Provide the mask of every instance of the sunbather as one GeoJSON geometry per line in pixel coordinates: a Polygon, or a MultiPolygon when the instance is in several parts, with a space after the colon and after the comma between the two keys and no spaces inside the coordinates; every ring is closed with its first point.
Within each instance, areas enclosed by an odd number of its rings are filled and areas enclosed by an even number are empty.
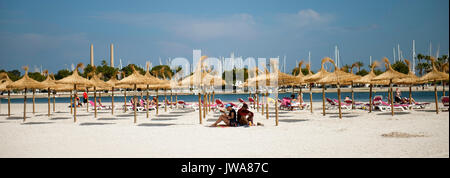
{"type": "Polygon", "coordinates": [[[212,127],[216,127],[218,123],[220,123],[222,121],[228,126],[237,126],[236,113],[236,112],[233,108],[231,104],[226,104],[228,105],[225,105],[227,112],[228,110],[228,116],[223,110],[223,113],[215,123],[210,126],[212,127]]]}
{"type": "Polygon", "coordinates": [[[241,126],[242,125],[247,125],[252,126],[254,124],[253,120],[253,116],[254,116],[253,112],[249,111],[248,109],[248,105],[244,103],[242,107],[238,111],[237,115],[237,119],[241,126]]]}

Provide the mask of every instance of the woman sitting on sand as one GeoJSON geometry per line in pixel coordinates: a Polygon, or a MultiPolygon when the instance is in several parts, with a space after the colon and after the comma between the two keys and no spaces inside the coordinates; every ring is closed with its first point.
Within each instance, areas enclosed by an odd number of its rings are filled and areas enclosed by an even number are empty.
{"type": "Polygon", "coordinates": [[[252,126],[254,122],[253,121],[253,116],[254,116],[253,112],[249,111],[248,109],[248,105],[244,103],[242,107],[238,110],[237,115],[237,119],[240,125],[247,125],[252,126]]]}
{"type": "Polygon", "coordinates": [[[227,116],[225,113],[226,112],[220,111],[223,112],[223,113],[215,123],[210,126],[212,127],[216,127],[218,123],[220,123],[222,121],[228,126],[237,126],[236,115],[236,111],[233,109],[231,104],[227,104],[225,105],[226,109],[229,113],[227,116]]]}

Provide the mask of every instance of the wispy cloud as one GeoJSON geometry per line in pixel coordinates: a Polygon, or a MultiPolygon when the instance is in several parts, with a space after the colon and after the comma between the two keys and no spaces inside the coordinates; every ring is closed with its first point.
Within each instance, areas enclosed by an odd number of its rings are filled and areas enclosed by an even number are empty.
{"type": "Polygon", "coordinates": [[[277,15],[277,19],[281,24],[294,28],[300,28],[315,27],[315,26],[328,24],[330,22],[335,18],[333,15],[329,14],[323,14],[316,11],[312,9],[303,9],[305,10],[301,10],[296,13],[286,14],[281,14],[277,15]]]}
{"type": "Polygon", "coordinates": [[[180,14],[162,13],[141,14],[125,13],[103,13],[92,17],[95,18],[100,19],[115,23],[119,23],[141,27],[146,28],[154,28],[161,29],[178,37],[184,38],[189,40],[198,41],[211,40],[225,38],[249,38],[254,37],[257,32],[255,25],[256,24],[251,15],[246,13],[229,15],[217,17],[196,17],[189,15],[180,14]]]}

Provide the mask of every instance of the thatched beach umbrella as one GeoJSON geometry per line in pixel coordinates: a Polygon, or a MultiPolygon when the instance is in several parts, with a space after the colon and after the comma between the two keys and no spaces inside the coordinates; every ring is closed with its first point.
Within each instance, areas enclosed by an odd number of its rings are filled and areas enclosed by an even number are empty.
{"type": "MultiPolygon", "coordinates": [[[[24,113],[23,120],[25,123],[26,119],[26,93],[27,89],[33,89],[33,98],[34,96],[34,92],[36,88],[42,88],[43,86],[41,83],[33,79],[29,78],[28,73],[28,68],[26,65],[24,68],[25,72],[24,76],[21,79],[14,82],[6,86],[10,89],[15,89],[24,90],[24,113]]],[[[34,99],[33,101],[33,106],[34,104],[34,99]]]]}
{"type": "Polygon", "coordinates": [[[0,87],[0,91],[7,91],[8,93],[8,117],[10,117],[10,91],[12,91],[8,88],[6,87],[9,85],[14,82],[9,78],[9,77],[6,72],[2,72],[1,74],[0,72],[0,78],[1,82],[0,87]]]}
{"type": "MultiPolygon", "coordinates": [[[[312,101],[312,83],[313,83],[321,79],[326,77],[330,73],[325,70],[324,65],[327,62],[332,62],[331,58],[327,57],[326,57],[322,59],[321,64],[321,69],[316,73],[312,75],[308,76],[307,75],[304,79],[305,82],[311,83],[310,86],[310,103],[311,113],[313,112],[312,101]]],[[[323,113],[325,116],[325,85],[322,85],[322,89],[323,105],[323,113]]]]}
{"type": "Polygon", "coordinates": [[[385,80],[389,80],[390,95],[391,107],[391,113],[393,117],[394,115],[393,95],[392,86],[393,80],[398,79],[405,78],[408,76],[404,74],[396,71],[391,67],[389,60],[386,57],[382,59],[387,65],[386,71],[378,76],[372,79],[374,81],[385,80]]]}
{"type": "Polygon", "coordinates": [[[409,104],[412,104],[412,85],[415,84],[423,83],[413,72],[411,68],[411,64],[409,60],[405,59],[404,60],[407,65],[408,65],[409,71],[406,78],[401,79],[397,79],[393,80],[393,83],[407,85],[409,85],[409,104]]]}
{"type": "MultiPolygon", "coordinates": [[[[299,90],[298,94],[302,99],[303,101],[303,98],[302,85],[306,84],[305,79],[306,76],[302,73],[302,67],[303,61],[301,60],[298,65],[299,65],[299,71],[298,75],[295,76],[295,81],[293,83],[294,85],[298,85],[299,86],[299,90]]],[[[301,103],[300,105],[299,103],[299,107],[302,107],[301,103]]]]}
{"type": "MultiPolygon", "coordinates": [[[[330,59],[330,62],[333,63],[333,64],[335,68],[334,72],[330,73],[323,78],[315,82],[317,83],[325,85],[326,84],[333,84],[337,85],[338,102],[339,118],[342,119],[341,102],[341,94],[340,85],[344,83],[352,81],[360,77],[346,72],[345,72],[338,68],[334,61],[330,59]]],[[[325,110],[323,110],[324,114],[325,116],[325,110]]]]}
{"type": "Polygon", "coordinates": [[[436,82],[440,80],[449,80],[449,74],[444,73],[437,70],[435,64],[435,59],[434,57],[430,57],[430,59],[432,63],[432,71],[429,72],[425,75],[420,78],[420,81],[425,82],[430,82],[430,81],[434,82],[435,96],[436,114],[440,113],[439,112],[437,94],[437,86],[436,82]]]}
{"type": "MultiPolygon", "coordinates": [[[[77,96],[77,85],[92,86],[92,82],[82,77],[78,74],[78,69],[83,67],[84,66],[83,63],[79,63],[76,67],[72,74],[72,75],[66,77],[62,79],[56,81],[57,84],[65,84],[70,86],[71,84],[73,87],[74,92],[74,97],[76,100],[77,96]]],[[[76,117],[77,105],[74,104],[74,122],[76,122],[76,117]]],[[[76,101],[73,102],[76,103],[76,101]]],[[[72,104],[71,105],[72,107],[72,104]]]]}
{"type": "Polygon", "coordinates": [[[101,79],[102,75],[101,73],[97,74],[95,74],[96,68],[94,65],[94,70],[89,74],[91,77],[92,78],[88,80],[91,81],[94,91],[94,117],[97,118],[97,95],[96,97],[97,92],[97,88],[102,89],[107,89],[111,88],[111,85],[107,83],[101,79]]]}
{"type": "MultiPolygon", "coordinates": [[[[164,82],[158,78],[150,74],[149,63],[146,64],[146,70],[147,68],[145,75],[143,76],[147,78],[147,79],[145,84],[147,89],[146,93],[147,97],[146,108],[146,117],[149,118],[149,92],[150,86],[155,86],[159,85],[164,84],[164,82]]],[[[157,109],[159,109],[158,102],[158,96],[156,96],[157,100],[157,109]]],[[[156,89],[157,94],[158,93],[158,89],[156,89]]]]}
{"type": "Polygon", "coordinates": [[[55,80],[53,80],[48,73],[48,70],[45,70],[44,72],[47,76],[47,78],[43,81],[41,83],[43,86],[42,90],[43,88],[47,89],[48,93],[48,117],[50,117],[50,98],[51,88],[55,87],[55,80]]]}
{"type": "MultiPolygon", "coordinates": [[[[207,56],[202,56],[199,62],[192,75],[189,76],[183,79],[179,82],[178,81],[178,86],[189,87],[191,87],[190,86],[199,88],[198,98],[199,112],[199,120],[201,125],[202,123],[202,106],[205,107],[206,105],[206,99],[205,102],[204,100],[205,104],[204,106],[201,101],[202,99],[202,92],[204,92],[204,87],[221,86],[226,85],[226,82],[220,77],[218,77],[204,71],[203,63],[207,56]]],[[[205,113],[203,113],[203,118],[205,117],[205,113]]]]}
{"type": "Polygon", "coordinates": [[[111,105],[112,109],[111,110],[111,114],[114,115],[114,92],[116,85],[117,81],[118,82],[117,78],[116,78],[119,73],[118,71],[116,72],[115,72],[113,76],[106,82],[111,88],[111,99],[112,103],[111,105]]]}
{"type": "Polygon", "coordinates": [[[133,105],[134,103],[134,123],[136,123],[137,122],[136,103],[137,105],[136,100],[137,84],[144,84],[147,82],[148,78],[145,77],[135,70],[134,65],[131,66],[133,73],[116,83],[120,85],[123,84],[130,85],[134,85],[134,92],[135,90],[134,100],[133,105]]]}
{"type": "Polygon", "coordinates": [[[377,76],[374,71],[374,67],[375,68],[379,66],[379,63],[376,61],[374,61],[371,66],[371,71],[366,75],[360,78],[353,81],[353,83],[360,84],[369,84],[369,106],[369,112],[371,112],[373,103],[372,102],[372,95],[373,85],[388,85],[389,83],[389,81],[385,80],[375,81],[371,80],[377,76]]]}

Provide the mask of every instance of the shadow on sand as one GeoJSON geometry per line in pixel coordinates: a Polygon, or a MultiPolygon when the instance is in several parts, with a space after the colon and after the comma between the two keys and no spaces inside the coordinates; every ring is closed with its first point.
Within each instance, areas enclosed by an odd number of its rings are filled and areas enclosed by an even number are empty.
{"type": "Polygon", "coordinates": [[[136,126],[138,126],[154,127],[158,127],[169,126],[175,125],[176,124],[161,123],[143,123],[136,126]]]}
{"type": "Polygon", "coordinates": [[[63,120],[72,119],[72,117],[55,117],[53,118],[49,119],[51,120],[63,120]]]}
{"type": "MultiPolygon", "coordinates": [[[[397,115],[403,115],[412,114],[409,112],[394,112],[394,116],[397,115]]],[[[391,112],[384,112],[383,113],[379,113],[376,115],[391,115],[391,112]]]]}
{"type": "Polygon", "coordinates": [[[116,123],[99,123],[91,122],[87,122],[85,123],[81,123],[78,125],[83,126],[88,126],[103,125],[111,125],[116,123]]]}
{"type": "Polygon", "coordinates": [[[304,119],[279,119],[279,122],[283,122],[292,123],[299,122],[308,121],[310,120],[304,119]]]}
{"type": "Polygon", "coordinates": [[[27,123],[22,123],[22,125],[34,125],[47,124],[51,124],[55,122],[25,122],[27,123]]]}

